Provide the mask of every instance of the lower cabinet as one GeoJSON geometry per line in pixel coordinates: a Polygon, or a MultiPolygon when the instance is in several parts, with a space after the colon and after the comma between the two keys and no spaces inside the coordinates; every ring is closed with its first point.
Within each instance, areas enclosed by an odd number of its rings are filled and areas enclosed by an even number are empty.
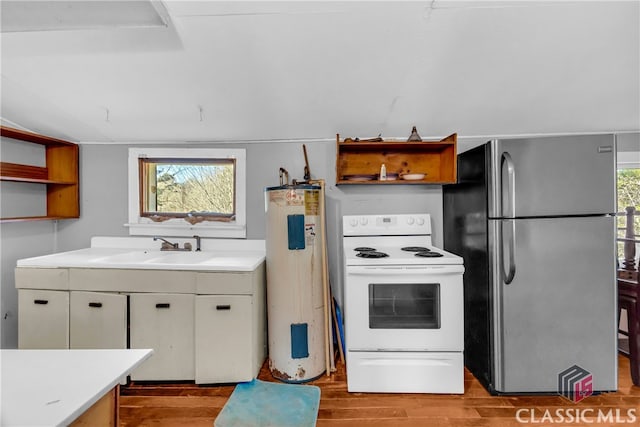
{"type": "Polygon", "coordinates": [[[69,349],[69,291],[18,289],[18,296],[18,348],[23,349],[69,349]]]}
{"type": "Polygon", "coordinates": [[[252,313],[252,296],[236,295],[202,295],[195,298],[195,377],[196,383],[221,383],[253,380],[255,375],[252,359],[253,352],[252,345],[252,316],[247,314],[252,313]]]}
{"type": "Polygon", "coordinates": [[[16,268],[16,277],[19,299],[19,349],[48,349],[153,348],[154,354],[131,374],[131,379],[142,381],[171,381],[194,380],[199,384],[249,381],[257,376],[266,356],[265,263],[249,272],[223,272],[66,268],[54,269],[16,268]]]}
{"type": "Polygon", "coordinates": [[[72,291],[70,293],[69,311],[70,349],[127,349],[127,299],[126,295],[111,293],[72,291]]]}
{"type": "Polygon", "coordinates": [[[130,294],[130,348],[153,348],[154,354],[131,374],[131,380],[192,380],[194,376],[194,306],[195,295],[190,294],[170,294],[153,293],[149,294],[130,294]]]}

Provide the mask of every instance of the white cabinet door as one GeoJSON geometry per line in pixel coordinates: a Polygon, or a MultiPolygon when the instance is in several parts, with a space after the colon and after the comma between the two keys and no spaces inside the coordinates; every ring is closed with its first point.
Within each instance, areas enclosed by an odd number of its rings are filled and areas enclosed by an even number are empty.
{"type": "Polygon", "coordinates": [[[131,380],[194,380],[194,295],[184,294],[171,294],[152,293],[148,294],[130,294],[130,348],[151,348],[155,351],[149,359],[132,373],[131,380]]]}
{"type": "Polygon", "coordinates": [[[69,349],[69,292],[62,291],[18,289],[18,348],[23,349],[69,349]]]}
{"type": "Polygon", "coordinates": [[[122,349],[127,348],[127,295],[93,292],[71,291],[70,296],[70,349],[122,349]]]}
{"type": "Polygon", "coordinates": [[[251,296],[225,295],[211,296],[196,296],[195,352],[196,374],[196,383],[220,383],[249,381],[254,378],[252,363],[252,326],[253,313],[251,296]]]}

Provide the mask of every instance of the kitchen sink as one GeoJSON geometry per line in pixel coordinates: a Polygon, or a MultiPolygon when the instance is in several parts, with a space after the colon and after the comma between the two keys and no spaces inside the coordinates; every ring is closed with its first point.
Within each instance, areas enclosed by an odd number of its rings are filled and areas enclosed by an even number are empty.
{"type": "Polygon", "coordinates": [[[133,251],[100,257],[89,260],[90,263],[125,264],[135,264],[148,261],[154,259],[160,255],[160,251],[150,250],[140,250],[136,251],[133,251]]]}
{"type": "Polygon", "coordinates": [[[197,252],[193,251],[183,252],[176,252],[166,251],[159,254],[156,253],[156,257],[143,261],[147,264],[198,264],[209,260],[215,257],[215,254],[211,252],[197,252]]]}

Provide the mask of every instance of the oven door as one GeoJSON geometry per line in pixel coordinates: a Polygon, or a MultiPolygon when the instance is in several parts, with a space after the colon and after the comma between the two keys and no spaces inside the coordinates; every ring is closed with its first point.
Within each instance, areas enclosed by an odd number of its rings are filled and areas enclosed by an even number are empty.
{"type": "Polygon", "coordinates": [[[346,346],[349,351],[462,351],[464,338],[463,321],[463,292],[462,275],[464,268],[461,264],[440,266],[347,266],[345,286],[345,335],[346,346]]]}

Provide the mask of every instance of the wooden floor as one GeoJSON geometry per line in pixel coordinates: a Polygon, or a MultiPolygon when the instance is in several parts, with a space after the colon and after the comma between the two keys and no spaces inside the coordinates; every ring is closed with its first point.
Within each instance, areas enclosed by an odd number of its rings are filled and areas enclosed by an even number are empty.
{"type": "MultiPolygon", "coordinates": [[[[393,426],[479,426],[566,425],[583,426],[606,425],[640,425],[640,387],[632,386],[629,370],[629,359],[619,355],[619,390],[614,393],[607,393],[589,397],[576,404],[560,396],[518,397],[491,396],[469,372],[465,373],[465,395],[347,393],[345,367],[339,363],[337,371],[330,376],[325,376],[311,383],[321,388],[321,398],[317,426],[393,426]],[[602,414],[598,423],[598,410],[602,414]],[[516,418],[516,414],[521,414],[520,421],[516,418]]],[[[234,385],[218,386],[198,386],[191,383],[179,384],[131,384],[121,387],[120,408],[120,421],[122,427],[145,426],[213,426],[213,422],[234,389],[234,385]]],[[[259,376],[261,380],[274,381],[267,368],[263,367],[259,376]]]]}

